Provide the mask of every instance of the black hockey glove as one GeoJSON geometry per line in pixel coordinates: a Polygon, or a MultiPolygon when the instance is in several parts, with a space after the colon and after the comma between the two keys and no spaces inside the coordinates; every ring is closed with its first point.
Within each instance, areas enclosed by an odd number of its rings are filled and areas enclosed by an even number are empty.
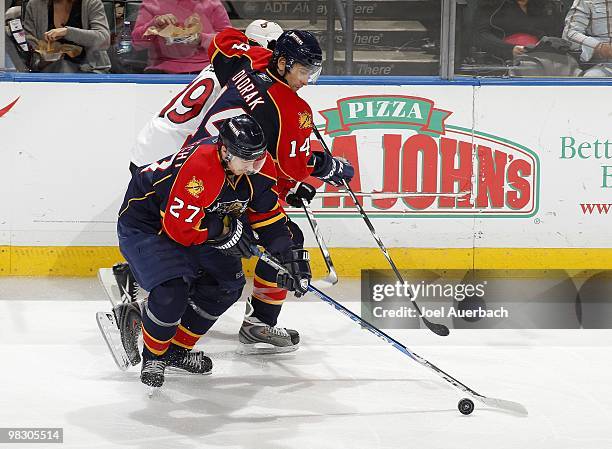
{"type": "Polygon", "coordinates": [[[293,207],[300,208],[303,206],[302,200],[304,200],[308,203],[310,203],[314,197],[316,193],[316,189],[311,185],[303,182],[299,182],[290,190],[285,199],[287,203],[293,207]]]}
{"type": "Polygon", "coordinates": [[[229,224],[229,231],[224,235],[214,240],[207,241],[209,245],[219,250],[226,255],[244,258],[249,258],[254,255],[251,249],[255,245],[255,240],[250,234],[243,223],[238,219],[232,219],[229,224]]]}
{"type": "Polygon", "coordinates": [[[354,169],[348,160],[338,157],[333,157],[332,160],[331,166],[328,172],[319,176],[320,179],[336,187],[339,187],[343,185],[343,179],[348,183],[350,182],[354,175],[354,169]]]}
{"type": "Polygon", "coordinates": [[[279,261],[287,271],[287,273],[278,272],[277,277],[277,286],[286,290],[294,292],[294,295],[299,298],[307,292],[310,281],[312,277],[309,261],[310,259],[308,251],[300,248],[293,248],[286,251],[278,256],[279,261]]]}

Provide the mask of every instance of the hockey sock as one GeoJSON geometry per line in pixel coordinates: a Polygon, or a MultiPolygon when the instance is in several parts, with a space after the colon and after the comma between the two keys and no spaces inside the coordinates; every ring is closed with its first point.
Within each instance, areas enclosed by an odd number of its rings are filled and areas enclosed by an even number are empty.
{"type": "Polygon", "coordinates": [[[167,281],[152,289],[142,318],[143,336],[145,348],[153,354],[159,356],[163,355],[167,350],[179,324],[182,315],[184,314],[187,304],[188,287],[184,280],[178,278],[167,281]]]}
{"type": "Polygon", "coordinates": [[[188,307],[183,315],[175,336],[172,342],[186,348],[191,349],[196,344],[197,340],[209,330],[226,310],[239,299],[242,289],[229,291],[218,288],[210,287],[207,293],[213,295],[210,297],[195,297],[199,292],[193,292],[194,296],[190,299],[188,307]]]}
{"type": "Polygon", "coordinates": [[[261,321],[271,326],[275,326],[283,304],[288,292],[285,290],[277,287],[276,283],[261,278],[256,274],[254,280],[254,288],[250,300],[251,309],[250,314],[247,306],[247,315],[251,315],[257,318],[261,321]]]}
{"type": "Polygon", "coordinates": [[[177,328],[176,332],[171,341],[171,344],[178,346],[185,349],[190,350],[195,346],[197,342],[204,333],[198,334],[193,332],[187,327],[185,327],[182,322],[177,328]]]}

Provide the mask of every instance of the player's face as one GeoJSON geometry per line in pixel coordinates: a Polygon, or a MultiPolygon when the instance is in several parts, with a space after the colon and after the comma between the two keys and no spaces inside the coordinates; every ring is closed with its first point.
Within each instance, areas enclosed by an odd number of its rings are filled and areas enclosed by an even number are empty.
{"type": "Polygon", "coordinates": [[[308,84],[309,75],[309,71],[304,66],[299,63],[294,63],[290,70],[285,74],[285,78],[287,83],[294,92],[297,92],[301,88],[308,84]]]}
{"type": "Polygon", "coordinates": [[[264,165],[266,153],[258,159],[254,160],[246,160],[230,154],[224,146],[222,148],[222,155],[227,164],[228,169],[236,176],[245,175],[250,175],[258,173],[264,165]]]}
{"type": "Polygon", "coordinates": [[[290,70],[287,70],[285,58],[281,57],[278,64],[279,73],[284,76],[287,83],[294,92],[296,92],[303,87],[310,83],[314,83],[321,71],[321,67],[309,67],[297,62],[293,63],[290,70]]]}

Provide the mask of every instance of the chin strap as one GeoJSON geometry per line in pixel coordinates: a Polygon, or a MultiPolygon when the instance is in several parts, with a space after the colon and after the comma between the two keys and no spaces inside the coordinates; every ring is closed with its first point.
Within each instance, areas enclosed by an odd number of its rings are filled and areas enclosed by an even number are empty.
{"type": "MultiPolygon", "coordinates": [[[[268,68],[273,75],[281,80],[286,84],[288,84],[288,83],[284,75],[281,75],[278,71],[276,64],[277,60],[275,61],[274,62],[274,66],[269,66],[268,68]]],[[[285,75],[288,71],[288,66],[286,66],[285,71],[285,75]]]]}
{"type": "Polygon", "coordinates": [[[219,158],[226,174],[233,174],[229,168],[228,164],[231,159],[231,156],[228,151],[225,157],[222,154],[221,144],[220,144],[218,149],[219,153],[219,158]]]}

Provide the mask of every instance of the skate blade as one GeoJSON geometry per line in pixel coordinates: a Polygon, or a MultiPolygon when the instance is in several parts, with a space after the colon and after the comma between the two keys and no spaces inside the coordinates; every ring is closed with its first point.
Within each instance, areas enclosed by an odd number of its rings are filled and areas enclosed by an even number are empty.
{"type": "Polygon", "coordinates": [[[256,343],[252,344],[240,343],[236,349],[236,353],[243,355],[266,354],[277,354],[293,352],[299,348],[299,344],[290,346],[279,347],[268,343],[256,343]]]}
{"type": "Polygon", "coordinates": [[[116,324],[114,316],[112,313],[104,312],[97,312],[96,317],[97,323],[103,338],[116,364],[121,371],[126,371],[130,365],[130,361],[122,344],[120,334],[116,324]]]}
{"type": "Polygon", "coordinates": [[[204,373],[194,373],[178,368],[170,366],[167,366],[165,370],[166,377],[171,376],[169,377],[181,376],[179,377],[188,376],[207,376],[212,374],[212,370],[204,373]]]}
{"type": "Polygon", "coordinates": [[[123,302],[119,288],[117,284],[113,273],[112,268],[100,268],[98,271],[98,278],[100,283],[103,287],[113,307],[115,307],[119,304],[123,302]]]}
{"type": "Polygon", "coordinates": [[[161,387],[159,387],[147,386],[147,394],[148,398],[152,398],[158,395],[160,395],[159,394],[161,387]]]}

